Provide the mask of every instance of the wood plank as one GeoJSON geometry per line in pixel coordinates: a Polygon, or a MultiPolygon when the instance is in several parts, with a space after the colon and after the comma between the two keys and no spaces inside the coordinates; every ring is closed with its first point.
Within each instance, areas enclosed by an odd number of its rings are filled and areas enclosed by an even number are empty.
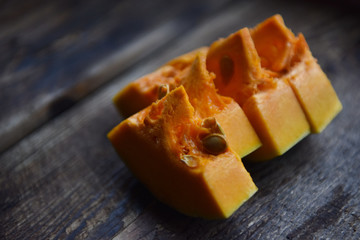
{"type": "Polygon", "coordinates": [[[228,7],[155,53],[107,85],[25,138],[12,148],[0,155],[0,233],[7,239],[91,238],[114,239],[219,239],[360,239],[360,233],[360,161],[359,157],[360,141],[360,112],[356,103],[360,102],[358,77],[360,73],[360,32],[358,28],[360,21],[356,14],[348,13],[330,6],[326,7],[305,2],[292,3],[280,1],[271,2],[258,0],[249,2],[231,3],[228,7]],[[157,201],[130,173],[113,150],[106,138],[106,133],[121,120],[111,103],[111,97],[127,83],[152,70],[171,58],[193,48],[206,44],[243,26],[252,26],[274,13],[281,13],[294,32],[303,31],[308,40],[309,45],[329,76],[343,103],[345,109],[321,134],[309,136],[283,156],[268,162],[257,164],[245,163],[259,189],[258,193],[246,203],[230,219],[218,221],[208,221],[184,216],[157,201]]]}
{"type": "Polygon", "coordinates": [[[57,1],[43,1],[37,0],[32,4],[28,3],[23,5],[19,2],[13,8],[11,3],[0,11],[0,84],[0,152],[9,147],[17,141],[50,119],[55,117],[135,63],[186,31],[189,27],[226,3],[226,1],[207,1],[206,8],[200,8],[204,1],[196,0],[191,2],[179,1],[175,3],[159,0],[144,2],[140,0],[122,1],[87,1],[76,3],[57,1]]]}

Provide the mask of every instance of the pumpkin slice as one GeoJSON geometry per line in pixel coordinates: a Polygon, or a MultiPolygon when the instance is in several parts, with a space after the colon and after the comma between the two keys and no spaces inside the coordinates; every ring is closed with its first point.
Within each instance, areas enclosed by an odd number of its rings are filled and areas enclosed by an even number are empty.
{"type": "MultiPolygon", "coordinates": [[[[221,39],[213,43],[210,47],[207,57],[207,66],[208,70],[214,72],[216,76],[214,82],[220,94],[231,97],[237,101],[243,109],[250,122],[254,128],[262,143],[261,147],[247,157],[250,159],[255,160],[267,160],[282,154],[307,135],[309,134],[309,126],[305,116],[290,86],[281,79],[277,78],[277,74],[269,70],[263,69],[261,65],[261,60],[256,50],[248,28],[244,28],[224,39],[221,39]]],[[[275,64],[275,68],[281,68],[283,60],[275,64]]]]}
{"type": "Polygon", "coordinates": [[[213,80],[216,76],[213,74],[208,72],[206,68],[206,53],[200,51],[190,67],[184,71],[180,77],[180,84],[183,85],[189,97],[190,102],[195,110],[195,114],[201,118],[210,118],[214,117],[216,121],[220,124],[228,140],[230,146],[240,157],[244,157],[256,149],[260,147],[261,143],[245,114],[238,104],[232,99],[228,97],[220,96],[217,92],[213,80]]]}
{"type": "Polygon", "coordinates": [[[217,94],[213,81],[215,75],[209,73],[206,68],[206,58],[207,48],[201,48],[189,53],[181,56],[172,60],[156,71],[145,76],[130,84],[114,98],[115,104],[122,113],[127,112],[133,114],[133,111],[147,106],[156,100],[169,90],[183,84],[197,115],[202,118],[209,118],[214,117],[217,123],[221,125],[232,149],[242,158],[260,147],[261,143],[245,114],[235,101],[230,98],[221,96],[217,94]]]}
{"type": "Polygon", "coordinates": [[[208,128],[207,120],[202,119],[196,114],[183,86],[180,86],[155,103],[125,120],[117,126],[107,136],[122,159],[133,173],[138,177],[158,199],[171,206],[181,212],[191,216],[197,216],[205,218],[225,218],[230,216],[235,210],[255,193],[257,189],[249,174],[245,169],[239,157],[227,145],[226,137],[214,129],[208,128]]]}
{"type": "Polygon", "coordinates": [[[309,123],[311,127],[311,132],[318,133],[322,131],[341,110],[342,106],[330,82],[312,54],[302,33],[297,37],[286,27],[282,18],[280,15],[275,15],[257,26],[251,32],[255,47],[261,59],[262,66],[277,73],[285,81],[289,82],[297,98],[300,103],[309,123]]]}
{"type": "Polygon", "coordinates": [[[113,101],[115,105],[118,110],[124,117],[128,117],[148,106],[152,103],[158,99],[159,92],[158,91],[161,85],[167,84],[171,90],[178,86],[178,80],[177,76],[186,68],[190,66],[199,52],[206,52],[208,47],[203,47],[193,51],[180,56],[170,61],[155,71],[140,78],[133,82],[132,82],[114,96],[113,101]]]}

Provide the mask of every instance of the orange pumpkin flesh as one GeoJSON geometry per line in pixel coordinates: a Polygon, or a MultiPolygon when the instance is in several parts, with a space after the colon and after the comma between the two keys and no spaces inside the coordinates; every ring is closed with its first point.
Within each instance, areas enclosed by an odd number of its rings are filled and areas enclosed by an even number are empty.
{"type": "Polygon", "coordinates": [[[130,83],[123,89],[116,94],[113,99],[114,104],[118,110],[124,117],[128,117],[148,106],[152,103],[157,100],[158,96],[158,90],[160,85],[167,84],[169,85],[170,89],[174,89],[178,84],[178,77],[181,72],[186,68],[190,66],[199,52],[207,51],[207,47],[202,47],[186,54],[180,56],[170,61],[155,71],[142,77],[135,81],[130,83]]]}
{"type": "Polygon", "coordinates": [[[206,218],[225,218],[231,215],[238,207],[258,190],[246,170],[238,156],[254,160],[266,160],[281,155],[308,134],[321,132],[341,110],[342,106],[330,82],[312,55],[302,33],[296,37],[285,25],[280,15],[275,15],[250,30],[245,28],[213,43],[210,48],[204,47],[183,55],[172,60],[157,70],[131,83],[115,96],[113,100],[117,108],[125,117],[132,115],[109,132],[108,137],[116,150],[130,169],[149,189],[161,201],[188,215],[206,218]],[[209,150],[214,146],[214,142],[208,142],[214,137],[223,141],[218,150],[209,150]],[[217,127],[206,127],[205,122],[212,124],[217,127]],[[169,94],[158,89],[172,90],[169,94]],[[159,92],[163,93],[159,101],[159,92]]]}
{"type": "MultiPolygon", "coordinates": [[[[216,76],[214,81],[221,94],[231,97],[237,101],[243,109],[251,124],[254,128],[262,143],[261,147],[246,157],[253,160],[267,160],[280,155],[285,152],[309,133],[309,126],[302,110],[290,86],[281,79],[276,78],[277,74],[262,68],[261,62],[248,29],[244,28],[225,39],[221,39],[211,45],[207,57],[207,66],[208,70],[214,72],[216,76]],[[224,64],[225,59],[233,68],[232,73],[226,73],[227,69],[231,69],[224,64]]],[[[284,61],[280,61],[275,64],[275,68],[280,68],[284,61]]]]}
{"type": "Polygon", "coordinates": [[[230,98],[218,95],[213,82],[214,75],[209,73],[206,68],[206,58],[207,48],[204,47],[181,56],[169,62],[156,71],[141,78],[130,84],[118,94],[114,98],[115,104],[122,113],[133,114],[135,110],[148,106],[158,98],[158,89],[161,84],[168,84],[172,90],[177,86],[183,85],[188,94],[191,103],[195,109],[196,114],[201,118],[214,117],[222,127],[229,142],[231,148],[241,157],[245,156],[260,147],[261,143],[250,123],[243,111],[235,101],[230,98]]]}
{"type": "Polygon", "coordinates": [[[254,29],[250,30],[252,39],[254,43],[257,52],[261,59],[261,66],[272,71],[276,72],[280,72],[289,68],[294,49],[295,37],[293,33],[287,29],[280,15],[275,15],[267,19],[263,22],[257,25],[254,29]]]}
{"type": "Polygon", "coordinates": [[[289,82],[304,112],[311,127],[311,132],[318,133],[322,131],[341,110],[342,106],[329,80],[318,64],[316,59],[312,55],[310,50],[302,33],[297,37],[286,27],[282,18],[280,15],[275,15],[257,26],[251,33],[257,51],[261,59],[262,66],[277,73],[283,80],[289,82]]]}
{"type": "Polygon", "coordinates": [[[215,117],[222,128],[228,140],[230,147],[241,157],[245,156],[257,149],[261,144],[259,139],[246,116],[240,107],[233,99],[218,95],[213,82],[215,76],[207,71],[206,66],[206,55],[204,52],[198,54],[190,68],[185,70],[182,76],[180,76],[180,84],[183,85],[189,97],[191,103],[195,110],[195,114],[202,118],[215,117]]]}
{"type": "Polygon", "coordinates": [[[155,103],[127,119],[114,128],[107,136],[123,160],[131,170],[148,188],[157,198],[181,212],[191,216],[199,216],[205,218],[225,218],[229,216],[243,203],[255,193],[257,189],[238,156],[229,148],[216,156],[205,152],[201,144],[201,136],[206,132],[201,125],[203,119],[196,114],[190,102],[184,87],[180,86],[155,103]],[[190,161],[184,161],[184,155],[191,156],[190,161]]]}
{"type": "Polygon", "coordinates": [[[320,133],[335,117],[342,109],[342,105],[336,94],[336,93],[327,77],[316,61],[312,56],[310,51],[306,51],[302,61],[296,64],[296,65],[284,78],[288,79],[306,115],[311,127],[311,131],[314,133],[320,133]]]}

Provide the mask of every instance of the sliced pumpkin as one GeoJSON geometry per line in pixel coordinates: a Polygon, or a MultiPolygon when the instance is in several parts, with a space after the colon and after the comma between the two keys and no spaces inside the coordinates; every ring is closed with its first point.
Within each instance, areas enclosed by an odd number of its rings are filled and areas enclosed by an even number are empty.
{"type": "Polygon", "coordinates": [[[283,80],[289,82],[304,112],[311,127],[311,132],[316,133],[321,132],[342,109],[342,105],[337,96],[330,82],[325,74],[320,67],[310,50],[302,33],[297,37],[286,27],[282,18],[280,15],[275,15],[257,26],[251,31],[251,35],[254,41],[255,47],[261,59],[262,66],[277,73],[283,80]]]}
{"type": "Polygon", "coordinates": [[[191,216],[197,216],[205,218],[225,218],[230,216],[234,211],[257,191],[256,187],[237,154],[228,146],[226,137],[212,127],[211,121],[201,118],[200,114],[196,114],[194,109],[183,86],[180,86],[172,91],[156,102],[122,122],[109,133],[108,137],[122,159],[133,173],[140,179],[157,198],[181,212],[191,216]]]}
{"type": "Polygon", "coordinates": [[[206,58],[207,48],[201,48],[189,53],[181,56],[167,63],[163,67],[152,73],[131,83],[113,99],[122,113],[127,112],[133,114],[133,111],[141,107],[142,108],[151,104],[168,91],[180,85],[184,86],[197,115],[202,118],[215,118],[216,122],[220,124],[228,140],[231,147],[240,157],[244,157],[256,149],[260,147],[261,143],[250,123],[243,111],[235,101],[231,98],[218,95],[213,82],[215,76],[207,71],[206,66],[206,58]]]}
{"type": "Polygon", "coordinates": [[[230,147],[241,157],[245,156],[252,152],[256,149],[260,147],[261,143],[245,114],[238,104],[233,99],[218,95],[213,80],[216,76],[206,70],[206,53],[201,51],[197,56],[189,68],[184,71],[180,77],[180,84],[183,85],[189,97],[189,100],[195,110],[195,114],[201,118],[214,118],[221,126],[228,140],[230,147]]]}
{"type": "Polygon", "coordinates": [[[206,52],[208,47],[203,47],[180,56],[170,61],[155,71],[144,76],[129,84],[114,96],[113,101],[119,112],[126,118],[145,108],[158,99],[159,92],[159,87],[162,85],[168,85],[170,90],[174,89],[175,87],[179,85],[179,81],[178,77],[184,69],[190,66],[199,52],[206,52]]]}
{"type": "MultiPolygon", "coordinates": [[[[288,83],[279,78],[277,73],[273,71],[265,69],[261,66],[261,60],[257,52],[248,28],[244,28],[224,39],[221,39],[215,42],[210,46],[207,57],[207,66],[208,70],[214,72],[216,76],[214,82],[220,94],[231,97],[236,100],[243,109],[251,124],[254,128],[262,143],[261,147],[246,157],[253,160],[268,160],[284,153],[304,137],[309,134],[310,128],[305,116],[296,97],[288,83]]],[[[274,64],[268,65],[276,69],[280,69],[288,62],[283,59],[274,64]]],[[[269,54],[270,58],[273,54],[269,54]]]]}
{"type": "Polygon", "coordinates": [[[204,47],[183,55],[170,61],[155,71],[131,83],[116,95],[113,100],[117,108],[125,117],[130,116],[109,132],[108,137],[118,153],[129,168],[149,189],[161,201],[188,215],[206,218],[226,218],[255,193],[257,188],[240,160],[244,156],[251,160],[267,160],[282,154],[308,134],[321,132],[341,110],[342,106],[330,82],[312,55],[303,35],[295,36],[285,25],[280,15],[276,15],[261,23],[251,30],[245,28],[213,43],[210,48],[204,47]]]}

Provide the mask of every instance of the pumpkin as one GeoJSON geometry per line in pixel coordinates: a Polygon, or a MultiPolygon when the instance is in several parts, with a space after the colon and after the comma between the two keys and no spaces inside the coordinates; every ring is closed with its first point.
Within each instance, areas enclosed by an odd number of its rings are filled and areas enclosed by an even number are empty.
{"type": "Polygon", "coordinates": [[[143,182],[154,195],[163,202],[188,215],[212,219],[229,217],[234,211],[258,190],[237,154],[228,146],[226,137],[215,123],[212,118],[202,118],[201,114],[197,114],[189,99],[184,86],[176,88],[148,107],[126,119],[108,133],[108,137],[122,159],[139,180],[143,182]]]}
{"type": "MultiPolygon", "coordinates": [[[[271,159],[284,153],[304,137],[309,134],[310,128],[306,118],[298,101],[289,84],[278,76],[276,72],[263,68],[261,64],[262,61],[257,52],[252,38],[248,28],[243,28],[237,32],[215,42],[210,46],[207,57],[207,66],[208,70],[215,73],[216,77],[214,80],[216,86],[219,90],[220,94],[233,98],[243,109],[251,124],[254,128],[263,145],[246,158],[259,161],[271,159]]],[[[280,69],[287,61],[282,59],[271,65],[276,69],[280,69]]]]}
{"type": "Polygon", "coordinates": [[[217,40],[209,47],[200,48],[176,58],[170,61],[152,73],[146,75],[128,85],[113,98],[116,107],[127,118],[108,133],[108,138],[124,162],[139,180],[160,200],[187,215],[208,218],[227,218],[258,190],[241,161],[241,157],[258,161],[271,159],[284,153],[308,134],[321,132],[341,110],[342,106],[329,80],[312,55],[303,35],[295,36],[285,25],[280,15],[276,15],[261,23],[252,29],[244,28],[226,38],[217,40]]]}
{"type": "Polygon", "coordinates": [[[155,71],[144,76],[129,84],[123,89],[116,94],[113,98],[113,101],[118,111],[126,118],[145,108],[158,99],[159,92],[158,91],[160,86],[165,84],[168,85],[170,90],[174,89],[178,84],[179,79],[178,78],[179,74],[186,68],[190,66],[199,52],[206,52],[208,47],[203,47],[180,56],[170,61],[155,71]]]}
{"type": "Polygon", "coordinates": [[[275,15],[257,26],[251,33],[257,51],[261,59],[261,65],[266,68],[277,73],[279,77],[290,84],[304,112],[311,127],[311,133],[320,133],[342,109],[342,105],[337,96],[330,82],[312,54],[303,35],[299,33],[298,38],[286,27],[282,18],[280,15],[275,15]]]}
{"type": "Polygon", "coordinates": [[[218,94],[213,82],[214,74],[208,72],[206,68],[206,58],[207,48],[201,48],[172,60],[156,71],[131,83],[121,92],[115,96],[115,102],[121,112],[126,112],[131,113],[139,108],[146,107],[163,95],[163,93],[173,89],[177,86],[183,85],[189,97],[191,104],[195,108],[195,112],[199,117],[204,118],[214,117],[221,126],[227,138],[232,149],[241,157],[245,156],[260,147],[261,143],[245,114],[238,104],[232,99],[218,94]],[[169,71],[173,73],[168,75],[169,71]]]}
{"type": "Polygon", "coordinates": [[[215,88],[213,80],[215,76],[207,71],[206,66],[206,52],[199,52],[191,66],[183,71],[181,75],[179,84],[184,86],[189,98],[189,100],[195,110],[195,114],[202,118],[214,118],[221,126],[228,140],[230,147],[241,157],[245,156],[252,152],[259,147],[260,147],[261,143],[245,114],[238,104],[232,99],[228,97],[220,96],[215,88]]]}

